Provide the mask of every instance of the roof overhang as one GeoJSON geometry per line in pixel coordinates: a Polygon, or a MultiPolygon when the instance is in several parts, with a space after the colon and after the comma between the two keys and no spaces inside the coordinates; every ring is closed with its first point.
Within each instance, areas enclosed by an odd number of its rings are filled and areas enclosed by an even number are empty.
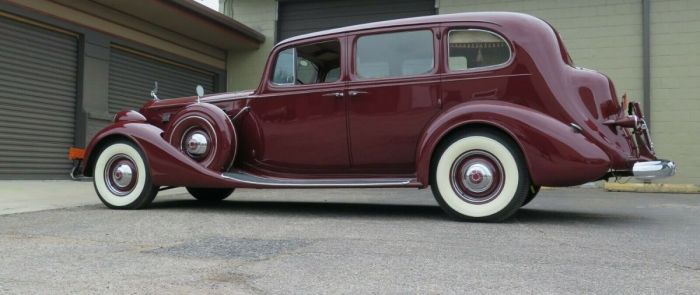
{"type": "Polygon", "coordinates": [[[133,1],[111,0],[91,0],[113,9],[139,18],[158,26],[163,27],[195,40],[223,49],[255,49],[265,41],[265,36],[253,29],[231,18],[209,8],[192,0],[153,0],[133,1]]]}

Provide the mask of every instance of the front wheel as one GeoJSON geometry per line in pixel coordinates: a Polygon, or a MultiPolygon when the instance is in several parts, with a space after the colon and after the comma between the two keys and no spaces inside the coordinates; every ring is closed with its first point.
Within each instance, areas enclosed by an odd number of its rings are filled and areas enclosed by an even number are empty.
{"type": "Polygon", "coordinates": [[[155,197],[158,192],[158,187],[152,184],[149,167],[142,152],[138,146],[128,141],[122,140],[113,142],[105,146],[101,151],[95,163],[94,170],[94,186],[100,200],[108,207],[114,209],[139,209],[147,207],[155,197]]]}
{"type": "Polygon", "coordinates": [[[431,165],[431,188],[436,199],[444,211],[451,217],[462,220],[499,221],[506,219],[516,212],[526,198],[530,184],[529,175],[523,155],[517,145],[506,135],[488,130],[456,133],[448,138],[438,147],[431,165]]]}
{"type": "Polygon", "coordinates": [[[223,200],[230,196],[234,190],[233,188],[228,189],[224,188],[200,188],[186,187],[187,191],[195,198],[200,201],[207,202],[218,202],[223,200]]]}

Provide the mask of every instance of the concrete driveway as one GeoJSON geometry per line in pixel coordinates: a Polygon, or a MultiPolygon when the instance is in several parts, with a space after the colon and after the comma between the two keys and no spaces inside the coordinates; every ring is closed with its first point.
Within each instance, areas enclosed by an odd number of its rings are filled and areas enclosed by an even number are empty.
{"type": "MultiPolygon", "coordinates": [[[[219,293],[223,294],[408,293],[464,294],[469,293],[535,293],[697,294],[700,290],[700,197],[696,195],[610,193],[595,189],[564,189],[546,190],[508,222],[497,224],[456,222],[446,219],[427,190],[396,189],[328,190],[240,190],[220,205],[204,205],[177,191],[158,197],[150,210],[130,211],[108,210],[100,204],[91,190],[75,190],[82,206],[0,216],[0,293],[219,293]]],[[[52,192],[44,192],[36,196],[37,200],[50,199],[52,192]]]]}

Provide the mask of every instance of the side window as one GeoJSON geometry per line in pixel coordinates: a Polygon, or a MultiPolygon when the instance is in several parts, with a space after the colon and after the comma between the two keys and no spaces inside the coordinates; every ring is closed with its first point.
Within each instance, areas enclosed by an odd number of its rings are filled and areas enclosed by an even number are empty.
{"type": "Polygon", "coordinates": [[[380,34],[364,36],[357,39],[355,62],[357,76],[364,79],[408,76],[424,74],[431,72],[434,67],[434,56],[433,35],[432,31],[426,30],[414,31],[380,34]]]}
{"type": "Polygon", "coordinates": [[[452,30],[449,34],[449,52],[448,65],[450,70],[455,71],[462,71],[500,65],[509,62],[511,55],[511,51],[509,45],[503,38],[496,34],[488,31],[472,29],[466,29],[464,30],[452,30]]]}
{"type": "Polygon", "coordinates": [[[285,49],[279,53],[276,60],[273,74],[271,78],[274,84],[283,85],[297,85],[336,82],[340,77],[340,43],[337,41],[327,41],[285,49]]]}

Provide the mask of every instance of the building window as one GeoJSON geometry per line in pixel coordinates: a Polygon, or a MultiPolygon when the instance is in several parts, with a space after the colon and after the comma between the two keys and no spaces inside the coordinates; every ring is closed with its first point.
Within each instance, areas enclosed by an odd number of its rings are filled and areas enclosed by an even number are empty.
{"type": "Polygon", "coordinates": [[[273,83],[279,85],[298,85],[335,82],[339,80],[340,76],[340,45],[338,41],[327,41],[285,49],[278,54],[272,78],[273,83]]]}
{"type": "Polygon", "coordinates": [[[466,30],[452,30],[449,34],[449,57],[448,61],[449,69],[453,71],[462,71],[497,66],[507,63],[511,57],[511,51],[507,42],[501,37],[495,33],[483,30],[471,29],[466,30]]]}
{"type": "Polygon", "coordinates": [[[434,56],[433,35],[431,31],[427,30],[422,30],[418,31],[413,31],[372,35],[364,36],[359,38],[356,45],[356,73],[360,78],[365,79],[410,76],[430,73],[434,67],[434,56]]]}

